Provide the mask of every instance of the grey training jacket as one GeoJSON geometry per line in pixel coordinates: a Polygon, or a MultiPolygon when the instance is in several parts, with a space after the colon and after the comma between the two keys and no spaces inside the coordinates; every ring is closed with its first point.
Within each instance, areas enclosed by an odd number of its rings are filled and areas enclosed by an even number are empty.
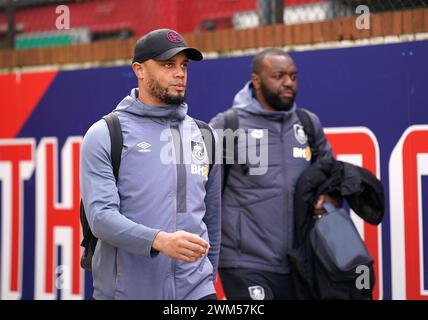
{"type": "MultiPolygon", "coordinates": [[[[254,168],[261,164],[249,163],[248,146],[238,146],[238,154],[247,153],[246,163],[231,166],[222,199],[222,241],[219,268],[248,268],[283,274],[290,272],[286,254],[291,249],[293,242],[293,195],[296,182],[301,173],[310,165],[307,150],[308,144],[299,133],[301,124],[295,112],[296,105],[289,112],[266,112],[253,96],[249,82],[235,96],[233,107],[237,109],[240,129],[268,129],[268,141],[261,139],[259,143],[267,144],[268,156],[268,161],[264,166],[266,173],[262,175],[251,175],[249,169],[254,168]]],[[[324,134],[318,117],[314,114],[309,112],[316,131],[316,147],[319,151],[319,157],[331,155],[331,148],[324,134]]],[[[211,120],[210,124],[217,129],[224,129],[224,118],[222,112],[211,120]]],[[[260,132],[253,137],[261,137],[260,132]]]]}
{"type": "Polygon", "coordinates": [[[113,175],[110,154],[110,141],[108,129],[104,120],[97,121],[86,133],[82,143],[80,175],[81,193],[89,224],[98,240],[92,263],[94,299],[196,299],[215,293],[214,284],[220,245],[221,172],[219,165],[213,165],[208,178],[208,157],[203,158],[205,152],[194,153],[194,146],[201,146],[202,140],[201,132],[192,118],[186,115],[188,105],[148,106],[138,101],[138,89],[133,89],[130,95],[124,98],[116,108],[122,128],[124,141],[117,187],[113,175]],[[170,232],[185,230],[208,240],[211,246],[208,255],[192,263],[173,260],[160,253],[151,253],[152,242],[159,230],[170,232]]]}

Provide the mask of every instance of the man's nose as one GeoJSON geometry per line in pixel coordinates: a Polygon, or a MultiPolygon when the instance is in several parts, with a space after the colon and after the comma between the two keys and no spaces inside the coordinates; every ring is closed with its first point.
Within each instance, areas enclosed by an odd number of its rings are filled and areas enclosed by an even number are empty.
{"type": "Polygon", "coordinates": [[[282,84],[284,85],[282,86],[291,87],[292,87],[293,83],[293,81],[290,76],[286,75],[288,76],[285,76],[282,84]]]}
{"type": "Polygon", "coordinates": [[[182,78],[184,78],[185,74],[185,70],[184,70],[180,67],[178,68],[177,69],[175,75],[175,77],[182,78]]]}

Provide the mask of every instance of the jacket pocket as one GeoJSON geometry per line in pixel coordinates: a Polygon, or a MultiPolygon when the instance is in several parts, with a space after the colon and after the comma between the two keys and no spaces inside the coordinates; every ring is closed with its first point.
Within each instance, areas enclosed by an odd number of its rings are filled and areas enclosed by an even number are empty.
{"type": "Polygon", "coordinates": [[[114,261],[115,273],[114,286],[115,292],[115,298],[117,293],[120,288],[120,275],[121,269],[119,265],[118,248],[114,248],[115,252],[114,253],[114,261]]]}
{"type": "Polygon", "coordinates": [[[282,213],[280,212],[270,210],[266,203],[259,203],[259,204],[246,211],[241,211],[240,229],[241,249],[241,253],[249,259],[267,264],[274,265],[280,264],[282,260],[281,251],[283,244],[282,236],[284,232],[282,213]]]}
{"type": "MultiPolygon", "coordinates": [[[[240,209],[241,208],[228,206],[223,208],[222,217],[222,237],[221,242],[222,246],[225,251],[233,251],[235,254],[240,253],[242,240],[241,229],[242,219],[240,209]]],[[[233,258],[228,256],[227,259],[233,258]]]]}

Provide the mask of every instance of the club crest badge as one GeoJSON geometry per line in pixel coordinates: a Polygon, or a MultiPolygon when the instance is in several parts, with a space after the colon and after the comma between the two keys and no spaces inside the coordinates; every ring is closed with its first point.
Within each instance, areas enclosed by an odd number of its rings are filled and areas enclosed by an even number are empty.
{"type": "Polygon", "coordinates": [[[304,144],[307,143],[308,139],[303,126],[298,124],[294,124],[293,129],[294,127],[294,134],[296,139],[300,144],[304,144]]]}
{"type": "Polygon", "coordinates": [[[261,286],[250,286],[252,287],[248,287],[249,292],[252,300],[264,300],[265,298],[265,292],[263,287],[261,286]]]}
{"type": "Polygon", "coordinates": [[[205,148],[204,143],[201,142],[191,141],[192,156],[195,160],[200,162],[204,160],[206,160],[205,159],[207,155],[205,151],[205,148]]]}
{"type": "Polygon", "coordinates": [[[182,41],[181,36],[175,32],[173,31],[171,31],[167,33],[167,36],[168,40],[174,43],[181,43],[182,41]]]}

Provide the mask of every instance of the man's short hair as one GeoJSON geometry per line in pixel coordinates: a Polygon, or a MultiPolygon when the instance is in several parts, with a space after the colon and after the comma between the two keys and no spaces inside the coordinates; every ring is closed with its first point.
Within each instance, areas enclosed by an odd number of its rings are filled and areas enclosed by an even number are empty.
{"type": "Polygon", "coordinates": [[[270,55],[277,55],[290,57],[288,53],[285,51],[281,49],[277,48],[269,48],[260,52],[255,55],[252,61],[252,73],[259,74],[261,68],[261,64],[265,56],[270,55]]]}

